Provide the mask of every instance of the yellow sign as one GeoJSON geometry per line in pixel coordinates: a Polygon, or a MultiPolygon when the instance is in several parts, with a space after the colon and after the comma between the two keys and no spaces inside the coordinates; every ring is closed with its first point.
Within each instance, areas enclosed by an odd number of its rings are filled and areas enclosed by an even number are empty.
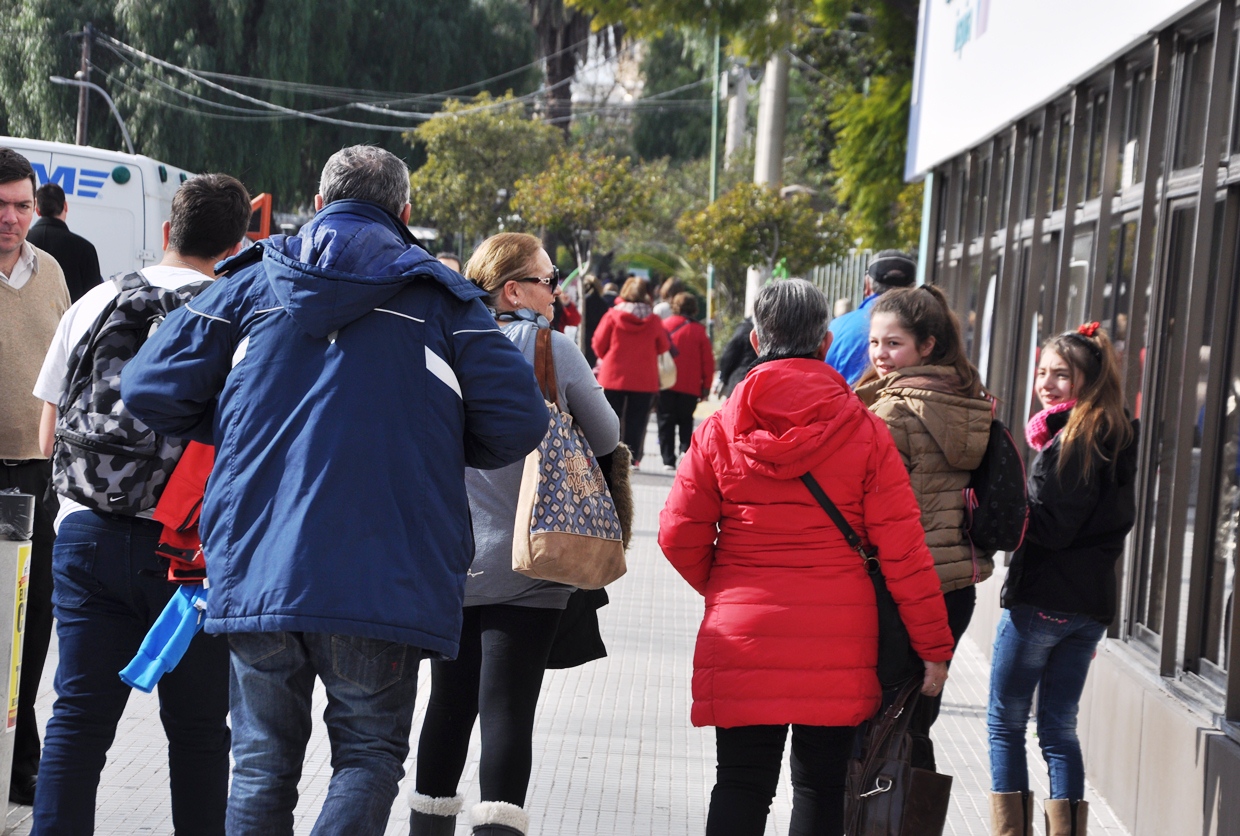
{"type": "Polygon", "coordinates": [[[12,642],[11,648],[9,700],[6,733],[13,732],[16,726],[18,707],[18,696],[22,656],[22,649],[29,588],[31,545],[26,544],[18,547],[17,580],[15,591],[12,642]]]}

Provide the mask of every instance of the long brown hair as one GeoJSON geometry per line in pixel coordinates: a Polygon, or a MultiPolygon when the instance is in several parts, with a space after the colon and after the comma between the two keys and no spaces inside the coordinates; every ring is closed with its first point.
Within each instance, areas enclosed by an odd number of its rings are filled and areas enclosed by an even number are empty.
{"type": "Polygon", "coordinates": [[[916,287],[894,289],[884,292],[874,304],[870,315],[881,313],[893,315],[902,329],[911,333],[918,348],[933,338],[934,346],[925,361],[926,365],[952,367],[959,378],[958,393],[967,397],[978,397],[983,393],[979,373],[967,357],[959,321],[941,290],[931,284],[916,287]]]}
{"type": "Polygon", "coordinates": [[[1079,457],[1083,478],[1089,479],[1099,462],[1111,463],[1117,452],[1128,446],[1133,438],[1132,426],[1125,412],[1118,360],[1108,335],[1104,329],[1095,329],[1092,336],[1076,331],[1068,331],[1048,339],[1042,347],[1042,352],[1053,351],[1065,361],[1074,382],[1074,394],[1076,401],[1060,438],[1061,452],[1059,459],[1060,473],[1068,459],[1079,457]]]}

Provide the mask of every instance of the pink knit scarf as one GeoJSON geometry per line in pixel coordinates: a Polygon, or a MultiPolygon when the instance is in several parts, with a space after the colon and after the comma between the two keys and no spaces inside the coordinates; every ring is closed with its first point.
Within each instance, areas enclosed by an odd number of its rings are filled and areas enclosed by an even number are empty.
{"type": "Polygon", "coordinates": [[[1076,403],[1076,399],[1056,404],[1037,413],[1030,419],[1026,427],[1026,440],[1032,448],[1040,452],[1050,445],[1054,438],[1048,427],[1048,420],[1050,416],[1069,411],[1076,403]]]}

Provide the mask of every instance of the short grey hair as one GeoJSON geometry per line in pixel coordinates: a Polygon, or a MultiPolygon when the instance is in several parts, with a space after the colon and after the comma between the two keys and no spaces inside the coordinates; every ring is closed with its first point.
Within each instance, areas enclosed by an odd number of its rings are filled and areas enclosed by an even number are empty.
{"type": "Polygon", "coordinates": [[[762,356],[766,358],[791,357],[813,354],[817,350],[826,334],[830,318],[827,300],[820,290],[804,279],[776,280],[762,288],[755,301],[753,318],[762,356]]]}
{"type": "Polygon", "coordinates": [[[378,204],[398,217],[410,198],[410,183],[408,167],[402,160],[387,150],[375,146],[357,145],[344,148],[332,155],[323,168],[318,191],[325,205],[335,201],[348,199],[369,201],[378,204]]]}

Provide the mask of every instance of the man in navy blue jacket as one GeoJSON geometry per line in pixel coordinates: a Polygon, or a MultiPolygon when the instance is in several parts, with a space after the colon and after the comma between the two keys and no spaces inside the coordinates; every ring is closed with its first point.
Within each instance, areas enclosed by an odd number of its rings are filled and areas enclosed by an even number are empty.
{"type": "Polygon", "coordinates": [[[324,682],[334,772],[315,832],[362,834],[383,833],[408,751],[419,660],[426,654],[455,658],[461,624],[464,577],[474,554],[463,468],[495,468],[520,460],[544,438],[549,418],[530,365],[497,328],[479,289],[417,247],[406,226],[410,210],[407,167],[396,156],[376,147],[356,146],[335,153],[323,170],[314,219],[295,236],[275,236],[221,265],[227,276],[171,315],[125,370],[121,391],[128,408],[156,431],[216,444],[216,466],[206,490],[200,524],[211,587],[205,631],[227,634],[231,649],[234,771],[227,826],[230,833],[291,833],[298,781],[311,726],[311,696],[315,675],[324,682]]]}

